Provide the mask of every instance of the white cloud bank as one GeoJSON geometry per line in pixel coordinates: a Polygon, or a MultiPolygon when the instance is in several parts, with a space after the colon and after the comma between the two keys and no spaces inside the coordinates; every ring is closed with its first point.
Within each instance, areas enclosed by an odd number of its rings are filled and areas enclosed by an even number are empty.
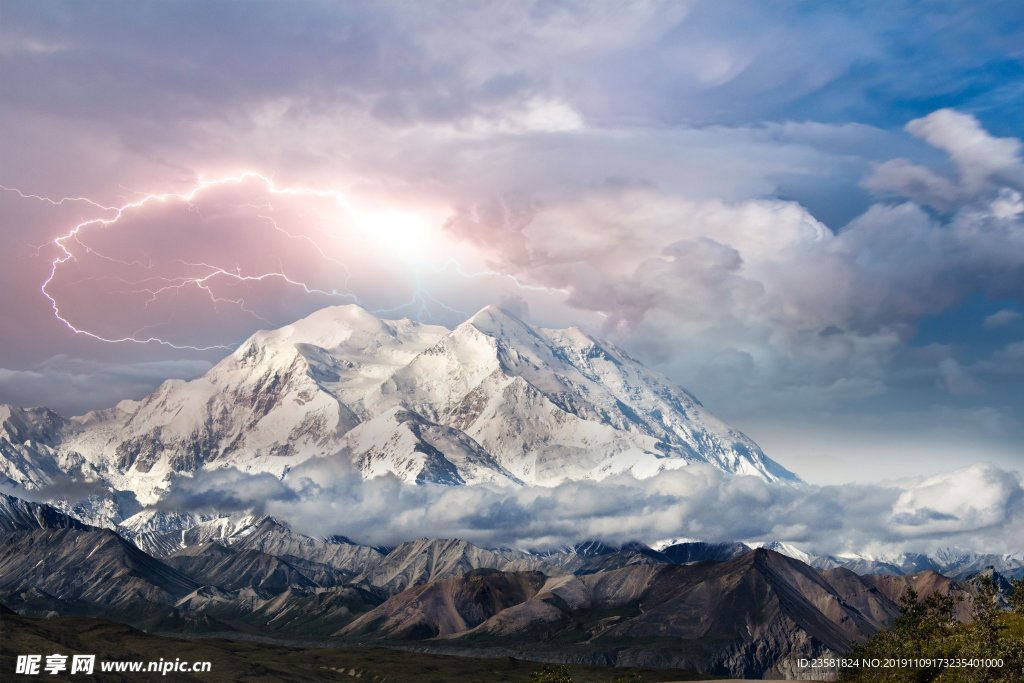
{"type": "Polygon", "coordinates": [[[981,463],[939,476],[883,484],[832,486],[796,486],[769,484],[753,477],[727,475],[698,464],[642,480],[623,475],[598,482],[572,482],[553,487],[494,488],[486,487],[409,486],[389,476],[364,481],[337,459],[316,459],[292,471],[284,482],[270,475],[252,475],[233,470],[218,470],[176,480],[161,508],[218,511],[251,509],[274,515],[310,534],[341,534],[367,543],[388,544],[425,536],[462,538],[485,545],[529,548],[548,547],[594,538],[620,542],[682,536],[710,540],[785,540],[820,553],[911,550],[924,551],[951,545],[986,552],[1018,552],[1024,549],[1024,485],[1020,473],[981,463]]]}

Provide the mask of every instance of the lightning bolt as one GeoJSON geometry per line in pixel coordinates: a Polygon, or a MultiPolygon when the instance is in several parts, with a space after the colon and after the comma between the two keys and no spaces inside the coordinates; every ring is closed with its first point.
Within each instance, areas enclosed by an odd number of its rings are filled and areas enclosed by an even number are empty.
{"type": "MultiPolygon", "coordinates": [[[[101,252],[86,241],[87,232],[113,227],[127,215],[151,205],[175,201],[185,203],[190,211],[198,211],[195,201],[199,195],[212,189],[252,181],[261,183],[268,195],[320,198],[332,202],[351,216],[359,215],[343,191],[303,186],[281,186],[271,177],[255,171],[245,171],[237,174],[211,179],[200,177],[188,191],[143,194],[136,200],[117,206],[110,206],[86,197],[65,197],[56,199],[1,185],[0,190],[13,193],[23,199],[40,201],[55,207],[73,203],[81,203],[101,211],[103,215],[83,220],[49,242],[58,254],[51,260],[48,274],[39,290],[49,303],[54,318],[75,334],[105,343],[156,344],[178,350],[204,351],[234,348],[227,344],[196,345],[180,343],[146,332],[157,326],[148,324],[123,337],[106,336],[76,324],[65,314],[51,288],[62,266],[76,259],[76,246],[90,256],[112,263],[152,270],[153,260],[124,261],[101,252]]],[[[286,273],[283,265],[276,271],[249,273],[206,262],[174,261],[193,272],[185,275],[170,277],[158,275],[132,281],[111,276],[85,279],[110,279],[138,289],[120,290],[120,293],[148,294],[143,307],[148,307],[162,296],[191,288],[204,292],[214,307],[230,304],[264,322],[272,324],[247,305],[243,297],[231,298],[219,295],[214,290],[215,283],[222,281],[249,283],[277,280],[306,294],[337,298],[359,304],[359,298],[349,287],[350,272],[346,264],[330,257],[320,244],[310,236],[289,231],[268,213],[274,208],[268,203],[264,205],[243,205],[262,211],[256,217],[290,240],[306,242],[323,258],[339,267],[345,276],[341,288],[327,289],[315,287],[286,273]]],[[[529,291],[565,291],[525,284],[512,275],[489,270],[468,272],[454,259],[436,267],[415,264],[410,270],[415,285],[410,300],[392,308],[375,310],[379,315],[413,310],[418,319],[434,318],[438,309],[467,318],[471,313],[450,306],[433,296],[423,282],[423,274],[427,271],[437,274],[449,271],[462,278],[507,278],[515,287],[529,291]]]]}
{"type": "MultiPolygon", "coordinates": [[[[145,326],[126,336],[116,337],[103,335],[76,324],[64,313],[51,288],[62,266],[75,259],[74,244],[91,256],[122,265],[152,268],[152,262],[118,260],[101,252],[86,242],[84,232],[113,226],[128,214],[153,204],[179,200],[196,211],[194,200],[202,193],[217,187],[240,184],[251,180],[260,181],[269,195],[316,197],[333,201],[351,215],[356,213],[341,190],[280,186],[270,177],[254,171],[246,171],[239,174],[210,179],[200,177],[192,188],[185,192],[148,193],[136,200],[117,206],[106,205],[86,197],[65,197],[57,199],[1,185],[0,190],[15,193],[19,198],[37,200],[56,207],[79,201],[106,214],[82,221],[49,242],[58,252],[51,261],[48,275],[39,289],[49,303],[53,316],[73,333],[107,343],[157,344],[175,349],[201,351],[232,348],[226,344],[196,345],[179,343],[151,334],[138,334],[153,326],[145,326]]],[[[149,295],[145,307],[166,293],[192,287],[205,291],[214,305],[230,303],[262,320],[267,321],[247,307],[244,298],[231,299],[216,295],[211,285],[221,278],[247,283],[276,279],[307,293],[358,301],[357,295],[348,290],[348,270],[344,264],[327,256],[322,247],[310,237],[289,232],[271,216],[261,215],[261,219],[268,222],[273,229],[292,239],[307,241],[326,259],[342,267],[345,272],[345,283],[342,289],[326,290],[312,286],[287,274],[284,270],[251,274],[225,268],[214,264],[180,262],[185,266],[202,271],[200,275],[171,278],[156,276],[147,280],[161,285],[139,290],[149,295]]],[[[127,284],[142,285],[144,281],[127,284]]]]}
{"type": "Polygon", "coordinates": [[[23,199],[31,199],[38,200],[53,206],[61,206],[68,203],[77,202],[82,202],[103,210],[114,211],[117,207],[106,206],[84,197],[65,197],[57,200],[37,194],[31,194],[23,192],[16,188],[0,185],[0,190],[13,193],[23,199]]]}

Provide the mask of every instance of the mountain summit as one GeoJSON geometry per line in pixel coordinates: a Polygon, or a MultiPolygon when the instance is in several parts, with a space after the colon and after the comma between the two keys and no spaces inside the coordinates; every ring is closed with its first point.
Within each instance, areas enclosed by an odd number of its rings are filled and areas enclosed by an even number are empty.
{"type": "Polygon", "coordinates": [[[31,489],[70,465],[120,491],[131,491],[143,505],[157,502],[172,476],[225,467],[286,477],[291,468],[312,458],[340,458],[366,478],[391,473],[408,483],[554,485],[567,480],[596,479],[627,472],[642,477],[694,463],[707,463],[727,472],[759,476],[767,480],[798,480],[793,474],[768,458],[752,440],[714,417],[692,395],[613,346],[576,329],[536,328],[499,308],[487,307],[452,330],[408,320],[381,320],[355,305],[325,308],[280,329],[257,332],[203,376],[192,381],[168,380],[148,397],[66,421],[46,411],[3,410],[0,431],[0,473],[11,482],[31,489]]]}

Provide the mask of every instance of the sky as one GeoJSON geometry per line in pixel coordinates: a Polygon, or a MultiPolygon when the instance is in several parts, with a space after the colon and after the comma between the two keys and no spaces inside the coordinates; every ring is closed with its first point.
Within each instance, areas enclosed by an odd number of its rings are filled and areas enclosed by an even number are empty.
{"type": "Polygon", "coordinates": [[[253,331],[287,323],[327,304],[357,302],[379,315],[454,325],[488,303],[500,303],[536,325],[577,325],[609,339],[695,393],[711,410],[752,436],[769,455],[814,484],[864,483],[962,472],[982,490],[994,476],[1017,487],[992,505],[1018,500],[1024,453],[1024,8],[1017,2],[256,2],[95,3],[0,0],[0,284],[0,402],[48,406],[70,415],[144,395],[168,377],[196,377],[253,331]]]}

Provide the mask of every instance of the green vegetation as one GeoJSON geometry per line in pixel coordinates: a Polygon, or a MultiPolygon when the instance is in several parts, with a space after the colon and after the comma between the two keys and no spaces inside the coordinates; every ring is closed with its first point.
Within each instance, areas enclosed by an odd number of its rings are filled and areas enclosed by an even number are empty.
{"type": "Polygon", "coordinates": [[[1024,579],[1020,579],[1011,581],[1013,590],[1009,597],[1010,606],[1014,613],[1020,614],[1024,614],[1024,579]]]}
{"type": "Polygon", "coordinates": [[[931,683],[1024,682],[1024,581],[1014,580],[1010,597],[1011,611],[1006,611],[999,606],[997,589],[988,577],[981,579],[973,606],[971,623],[962,623],[954,618],[954,600],[951,596],[934,593],[923,600],[909,587],[900,599],[901,614],[888,629],[877,634],[847,655],[848,660],[873,662],[877,665],[848,667],[842,671],[841,680],[867,683],[880,682],[931,683]]]}
{"type": "Polygon", "coordinates": [[[532,674],[529,679],[528,683],[574,683],[569,667],[565,665],[560,665],[556,666],[548,666],[532,674]]]}

